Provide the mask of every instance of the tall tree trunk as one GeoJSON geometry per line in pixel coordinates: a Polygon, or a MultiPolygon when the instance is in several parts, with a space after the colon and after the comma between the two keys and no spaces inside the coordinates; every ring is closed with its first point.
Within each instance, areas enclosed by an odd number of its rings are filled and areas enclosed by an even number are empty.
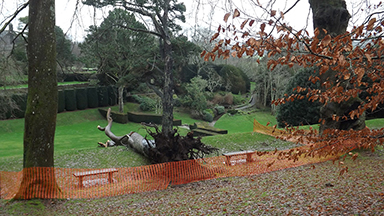
{"type": "Polygon", "coordinates": [[[56,46],[54,29],[55,25],[55,0],[30,0],[29,5],[29,27],[28,44],[27,48],[28,52],[28,92],[27,107],[25,115],[23,174],[22,182],[19,190],[15,198],[22,199],[41,198],[56,197],[60,190],[56,182],[54,170],[54,140],[58,102],[56,62],[56,46]],[[47,167],[50,169],[42,169],[39,173],[34,167],[47,167]]]}
{"type": "Polygon", "coordinates": [[[118,87],[118,98],[119,112],[122,113],[124,112],[124,96],[123,98],[124,92],[124,85],[123,87],[122,85],[118,87]]]}
{"type": "Polygon", "coordinates": [[[173,81],[172,70],[173,66],[172,49],[168,24],[168,16],[170,4],[170,0],[166,0],[164,6],[165,4],[163,19],[162,21],[164,29],[164,34],[162,35],[163,39],[163,49],[165,65],[164,70],[164,84],[162,98],[163,111],[162,120],[162,133],[167,137],[170,135],[173,127],[173,81]]]}
{"type": "MultiPolygon", "coordinates": [[[[319,39],[321,40],[326,34],[322,29],[324,29],[333,37],[345,33],[350,17],[351,17],[346,7],[346,2],[343,0],[308,0],[312,9],[313,19],[313,23],[315,30],[317,27],[320,31],[319,39]]],[[[356,108],[362,101],[358,98],[353,98],[348,101],[340,103],[330,103],[320,109],[320,118],[325,121],[320,126],[320,134],[326,129],[337,129],[346,130],[350,129],[359,130],[365,128],[365,114],[361,115],[358,119],[343,121],[334,121],[332,117],[333,115],[342,116],[347,115],[351,110],[356,108]]],[[[320,76],[320,82],[331,81],[331,83],[335,84],[337,78],[335,75],[337,72],[330,70],[320,76]]]]}

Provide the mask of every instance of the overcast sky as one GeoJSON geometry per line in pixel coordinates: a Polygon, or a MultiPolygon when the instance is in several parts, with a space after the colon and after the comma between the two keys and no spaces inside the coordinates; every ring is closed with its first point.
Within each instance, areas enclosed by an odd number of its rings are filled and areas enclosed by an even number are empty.
{"type": "MultiPolygon", "coordinates": [[[[224,24],[223,19],[225,12],[232,11],[236,8],[239,8],[243,15],[247,14],[256,17],[262,17],[264,13],[252,5],[253,0],[179,0],[179,2],[184,2],[186,6],[187,10],[186,14],[187,22],[182,25],[184,29],[190,29],[196,27],[201,27],[210,28],[215,31],[219,24],[224,24]]],[[[86,29],[91,25],[95,24],[99,25],[108,14],[109,8],[95,10],[91,7],[83,5],[78,5],[78,13],[74,14],[77,0],[56,0],[56,24],[62,28],[71,38],[81,42],[86,34],[86,29]]],[[[311,16],[308,0],[301,0],[289,13],[285,15],[285,21],[296,29],[301,29],[307,27],[308,31],[313,31],[311,16]]],[[[12,13],[15,8],[26,0],[0,0],[0,9],[0,22],[2,28],[4,17],[12,13]]],[[[276,3],[272,6],[275,10],[284,11],[291,7],[297,0],[279,0],[273,1],[261,0],[259,1],[263,6],[267,6],[272,2],[276,3]]],[[[347,3],[349,12],[352,14],[358,11],[359,4],[363,4],[367,1],[349,0],[347,3]]],[[[27,16],[29,11],[25,10],[20,16],[27,16]]],[[[378,0],[370,0],[371,4],[380,2],[378,0]]],[[[14,22],[15,28],[17,28],[16,22],[14,22]]]]}

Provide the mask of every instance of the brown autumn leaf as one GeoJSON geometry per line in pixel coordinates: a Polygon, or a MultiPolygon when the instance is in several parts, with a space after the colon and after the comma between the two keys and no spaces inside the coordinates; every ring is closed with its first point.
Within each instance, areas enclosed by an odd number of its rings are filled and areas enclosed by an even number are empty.
{"type": "Polygon", "coordinates": [[[276,10],[271,10],[270,16],[273,17],[276,15],[276,10]]]}
{"type": "Polygon", "coordinates": [[[245,19],[247,20],[243,21],[240,27],[240,29],[244,29],[245,25],[248,23],[249,19],[245,19]]]}
{"type": "Polygon", "coordinates": [[[330,35],[326,35],[321,41],[321,45],[324,46],[324,47],[329,45],[332,39],[330,35]]]}
{"type": "Polygon", "coordinates": [[[227,22],[229,17],[231,14],[232,13],[227,12],[229,13],[226,13],[224,17],[224,21],[227,22]]]}
{"type": "Polygon", "coordinates": [[[239,17],[240,15],[240,11],[239,13],[238,9],[235,9],[233,16],[233,18],[239,17]]]}
{"type": "Polygon", "coordinates": [[[217,38],[218,38],[219,34],[220,33],[215,33],[212,37],[210,41],[211,42],[217,38]]]}
{"type": "Polygon", "coordinates": [[[365,53],[365,57],[367,58],[368,62],[368,63],[372,63],[372,59],[371,54],[365,53]]]}
{"type": "Polygon", "coordinates": [[[365,73],[365,72],[364,68],[359,67],[354,70],[354,71],[357,76],[357,82],[358,82],[360,83],[365,73]]]}
{"type": "Polygon", "coordinates": [[[206,50],[203,50],[200,55],[201,59],[204,55],[205,57],[206,51],[206,50]]]}
{"type": "Polygon", "coordinates": [[[249,26],[252,27],[253,23],[254,25],[255,20],[251,20],[249,23],[249,26]]]}
{"type": "Polygon", "coordinates": [[[267,24],[263,23],[260,25],[261,32],[264,32],[266,25],[267,24]]]}
{"type": "Polygon", "coordinates": [[[370,31],[372,30],[374,25],[376,21],[376,18],[372,18],[369,22],[366,28],[369,32],[370,31]]]}
{"type": "Polygon", "coordinates": [[[283,13],[281,10],[280,15],[283,21],[284,19],[284,11],[283,13]]]}

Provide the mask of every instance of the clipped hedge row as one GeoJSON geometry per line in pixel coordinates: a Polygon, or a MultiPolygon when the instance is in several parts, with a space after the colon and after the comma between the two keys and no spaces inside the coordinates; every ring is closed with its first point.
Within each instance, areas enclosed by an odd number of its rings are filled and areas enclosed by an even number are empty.
{"type": "Polygon", "coordinates": [[[197,122],[192,125],[190,125],[190,129],[193,131],[195,131],[195,129],[199,131],[207,131],[212,132],[218,134],[227,134],[228,132],[227,130],[216,128],[209,125],[208,123],[204,122],[197,122]]]}
{"type": "MultiPolygon", "coordinates": [[[[116,112],[111,110],[111,116],[114,122],[120,123],[122,124],[126,124],[128,121],[128,114],[126,113],[122,113],[116,112]]],[[[107,109],[103,109],[102,108],[98,109],[100,114],[104,117],[106,117],[107,111],[107,109]]]]}
{"type": "MultiPolygon", "coordinates": [[[[87,87],[78,88],[58,89],[58,113],[66,111],[85,110],[83,109],[101,107],[112,106],[116,105],[118,99],[117,88],[110,86],[91,86],[87,87]]],[[[0,102],[5,106],[3,110],[0,106],[1,116],[0,114],[0,119],[20,118],[24,118],[27,102],[27,93],[15,93],[6,97],[4,96],[0,96],[0,102]],[[11,102],[19,108],[10,108],[9,101],[11,101],[7,98],[11,98],[13,102],[11,102]]]]}
{"type": "MultiPolygon", "coordinates": [[[[156,114],[140,113],[132,112],[128,112],[128,120],[133,122],[138,123],[144,122],[149,123],[161,124],[162,122],[162,115],[156,114]]],[[[181,126],[182,123],[181,120],[175,119],[173,121],[173,126],[181,126]]]]}

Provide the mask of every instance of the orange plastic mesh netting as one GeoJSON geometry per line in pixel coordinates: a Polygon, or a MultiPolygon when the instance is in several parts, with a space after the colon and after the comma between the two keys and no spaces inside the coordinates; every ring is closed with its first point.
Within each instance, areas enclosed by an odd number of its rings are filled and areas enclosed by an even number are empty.
{"type": "MultiPolygon", "coordinates": [[[[287,168],[295,167],[307,164],[316,163],[332,159],[331,157],[315,158],[310,157],[302,158],[294,163],[292,160],[282,160],[278,159],[279,151],[275,154],[267,154],[259,156],[256,151],[247,155],[247,152],[229,156],[220,156],[201,159],[166,163],[137,167],[100,169],[49,168],[28,168],[18,172],[12,172],[0,171],[0,198],[5,199],[15,198],[16,194],[21,198],[25,199],[36,198],[95,198],[166,189],[170,184],[175,185],[216,178],[236,176],[242,176],[259,174],[287,168]],[[22,196],[19,196],[21,191],[23,191],[22,196]]],[[[254,124],[254,132],[283,137],[287,135],[284,131],[261,125],[255,119],[254,124]]],[[[302,148],[308,148],[308,146],[303,146],[302,148]]]]}
{"type": "Polygon", "coordinates": [[[97,169],[48,168],[31,168],[25,169],[19,172],[12,172],[0,171],[0,194],[2,199],[10,199],[15,197],[21,187],[26,187],[26,182],[30,183],[24,193],[22,199],[39,198],[93,198],[113,196],[149,191],[160,190],[166,189],[170,184],[175,185],[221,177],[254,175],[281,169],[299,166],[306,164],[328,160],[331,158],[305,158],[295,162],[284,160],[278,160],[276,155],[271,155],[257,156],[257,154],[252,154],[252,162],[244,162],[247,155],[238,155],[231,157],[229,165],[225,156],[221,156],[209,158],[151,165],[147,166],[123,168],[97,169]],[[43,178],[47,172],[53,172],[55,178],[43,178]],[[55,184],[59,187],[60,193],[53,193],[55,184]],[[47,188],[42,188],[38,181],[43,181],[47,188]],[[56,181],[56,184],[47,181],[56,181]]]}

